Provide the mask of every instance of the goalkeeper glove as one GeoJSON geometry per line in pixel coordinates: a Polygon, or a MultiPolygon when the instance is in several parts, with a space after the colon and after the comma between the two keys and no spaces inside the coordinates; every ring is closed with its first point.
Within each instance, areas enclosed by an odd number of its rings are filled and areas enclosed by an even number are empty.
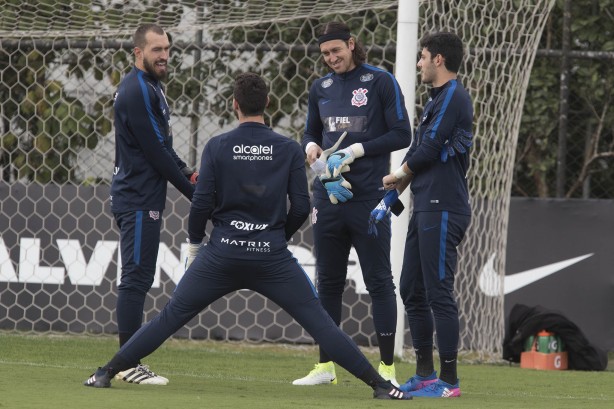
{"type": "Polygon", "coordinates": [[[395,189],[387,192],[380,202],[378,204],[371,212],[369,219],[368,235],[369,234],[377,237],[378,233],[376,224],[387,216],[391,211],[397,216],[404,210],[404,205],[398,200],[399,192],[395,189]]]}
{"type": "Polygon", "coordinates": [[[339,176],[343,170],[344,166],[351,164],[357,158],[364,156],[364,149],[361,143],[355,143],[346,148],[335,152],[327,158],[327,166],[328,170],[333,177],[339,176]]]}
{"type": "Polygon", "coordinates": [[[196,257],[200,249],[201,245],[200,243],[190,243],[188,238],[188,250],[187,255],[185,261],[184,270],[187,271],[189,267],[192,263],[196,257]]]}
{"type": "MultiPolygon", "coordinates": [[[[322,175],[326,172],[327,164],[327,160],[330,154],[334,153],[338,148],[347,135],[347,131],[344,131],[333,146],[321,152],[320,157],[315,160],[310,166],[313,171],[318,175],[322,175]]],[[[347,166],[341,171],[344,172],[349,171],[349,166],[347,166]]]]}
{"type": "Polygon", "coordinates": [[[344,203],[345,202],[353,197],[353,193],[348,189],[351,189],[351,184],[345,180],[342,176],[332,177],[327,173],[327,174],[320,176],[320,180],[323,185],[327,191],[331,203],[336,204],[340,202],[344,203]]]}

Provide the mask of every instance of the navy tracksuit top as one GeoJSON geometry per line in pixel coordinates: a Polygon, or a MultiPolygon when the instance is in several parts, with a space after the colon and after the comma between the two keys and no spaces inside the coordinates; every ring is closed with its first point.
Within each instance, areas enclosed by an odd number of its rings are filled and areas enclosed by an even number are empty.
{"type": "Polygon", "coordinates": [[[194,188],[181,170],[187,165],[181,161],[172,147],[172,134],[170,124],[170,111],[160,82],[145,72],[134,67],[130,73],[122,80],[114,97],[114,117],[116,154],[110,194],[111,208],[114,213],[142,210],[155,210],[159,211],[164,210],[168,180],[183,194],[191,200],[194,188]]]}
{"type": "MultiPolygon", "coordinates": [[[[388,174],[390,169],[390,152],[408,147],[411,141],[411,130],[402,92],[394,76],[386,71],[367,64],[363,64],[348,72],[341,74],[332,73],[315,81],[310,88],[308,103],[308,117],[302,142],[303,150],[309,142],[315,142],[325,151],[333,145],[344,131],[349,132],[339,148],[340,150],[354,143],[363,143],[365,156],[354,161],[350,166],[351,171],[343,173],[343,177],[352,184],[353,201],[380,199],[383,193],[377,189],[382,186],[382,177],[388,174]]],[[[314,197],[328,199],[328,194],[317,178],[314,187],[314,197]]]]}
{"type": "Polygon", "coordinates": [[[207,246],[209,250],[223,257],[250,260],[269,260],[279,257],[288,257],[287,242],[307,218],[310,208],[303,151],[297,142],[274,132],[264,124],[246,121],[233,130],[210,139],[203,151],[198,181],[191,205],[188,229],[190,242],[199,243],[204,239],[207,220],[211,219],[213,227],[207,246]]]}
{"type": "Polygon", "coordinates": [[[442,86],[431,89],[430,96],[423,113],[412,144],[404,159],[414,174],[411,184],[411,190],[414,196],[414,211],[448,211],[465,215],[471,215],[467,182],[466,177],[470,161],[469,149],[473,138],[472,131],[473,109],[470,96],[458,80],[451,80],[442,86]]]}

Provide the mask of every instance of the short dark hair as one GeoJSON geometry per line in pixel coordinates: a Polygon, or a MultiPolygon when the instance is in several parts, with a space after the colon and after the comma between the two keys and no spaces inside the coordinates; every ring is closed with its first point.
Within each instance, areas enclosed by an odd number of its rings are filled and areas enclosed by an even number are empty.
{"type": "Polygon", "coordinates": [[[267,102],[268,93],[269,89],[263,78],[258,74],[250,72],[247,72],[236,75],[233,93],[233,97],[237,102],[242,113],[246,116],[252,116],[263,115],[267,102]]]}
{"type": "Polygon", "coordinates": [[[420,43],[421,48],[426,48],[431,53],[431,57],[435,57],[439,53],[444,59],[445,68],[449,71],[457,73],[460,67],[463,56],[463,46],[462,41],[458,35],[450,32],[436,32],[425,35],[421,40],[420,43]]]}
{"type": "Polygon", "coordinates": [[[146,35],[149,32],[154,32],[155,34],[162,35],[167,34],[170,43],[171,37],[159,26],[156,24],[150,23],[148,24],[144,24],[138,27],[133,36],[133,43],[134,47],[137,47],[143,50],[147,44],[146,35]]]}
{"type": "Polygon", "coordinates": [[[366,52],[363,46],[357,38],[351,34],[349,27],[345,23],[336,21],[325,23],[319,27],[317,34],[319,38],[327,35],[336,34],[347,44],[348,44],[349,40],[343,40],[345,38],[354,38],[355,46],[352,52],[354,65],[359,66],[366,62],[366,52]]]}

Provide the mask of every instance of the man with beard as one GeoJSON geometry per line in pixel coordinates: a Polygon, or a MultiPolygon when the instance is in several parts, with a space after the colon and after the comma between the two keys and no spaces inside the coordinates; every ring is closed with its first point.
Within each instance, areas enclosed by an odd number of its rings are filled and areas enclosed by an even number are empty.
{"type": "MultiPolygon", "coordinates": [[[[170,126],[170,110],[160,81],[167,77],[170,46],[169,36],[162,28],[154,24],[146,24],[139,27],[134,35],[135,66],[120,84],[114,98],[116,156],[110,195],[111,209],[120,232],[120,247],[122,264],[121,281],[119,285],[116,309],[120,348],[141,327],[145,298],[153,282],[160,238],[161,218],[166,199],[167,181],[171,182],[185,197],[191,200],[198,174],[188,167],[178,156],[172,147],[172,134],[170,126]]],[[[130,383],[164,385],[168,384],[168,379],[155,374],[139,362],[136,367],[118,373],[116,377],[130,383]]]]}

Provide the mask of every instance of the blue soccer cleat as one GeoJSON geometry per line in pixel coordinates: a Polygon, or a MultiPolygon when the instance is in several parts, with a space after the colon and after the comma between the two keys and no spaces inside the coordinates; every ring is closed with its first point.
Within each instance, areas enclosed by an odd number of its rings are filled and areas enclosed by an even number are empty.
{"type": "Polygon", "coordinates": [[[434,383],[438,380],[436,370],[430,376],[424,377],[417,375],[415,375],[408,379],[404,384],[400,385],[399,389],[405,392],[413,392],[421,389],[434,383]]]}
{"type": "Polygon", "coordinates": [[[411,393],[415,397],[441,398],[461,397],[461,393],[458,379],[455,385],[452,385],[441,380],[437,380],[437,381],[423,388],[411,393]]]}

